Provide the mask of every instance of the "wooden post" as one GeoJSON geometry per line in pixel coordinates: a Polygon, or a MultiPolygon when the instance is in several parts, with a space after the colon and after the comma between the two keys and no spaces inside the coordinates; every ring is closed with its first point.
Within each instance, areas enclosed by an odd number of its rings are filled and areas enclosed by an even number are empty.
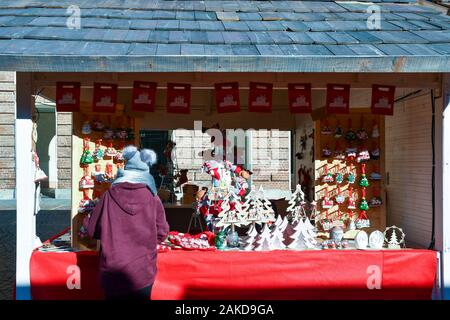
{"type": "Polygon", "coordinates": [[[439,174],[439,170],[436,171],[437,185],[442,185],[442,198],[440,198],[439,188],[437,188],[437,200],[441,199],[442,210],[436,211],[436,220],[435,224],[436,232],[436,249],[441,252],[440,267],[441,272],[440,276],[441,294],[441,298],[446,300],[450,299],[450,207],[448,203],[450,200],[450,139],[450,74],[448,73],[443,76],[443,107],[442,130],[442,174],[440,179],[439,174]]]}
{"type": "Polygon", "coordinates": [[[16,300],[27,300],[31,299],[30,281],[30,260],[32,251],[35,247],[36,235],[36,222],[34,210],[34,196],[35,192],[34,173],[34,164],[32,160],[32,119],[34,104],[32,97],[32,79],[30,73],[16,73],[16,109],[15,132],[16,183],[16,200],[17,204],[16,209],[17,215],[16,226],[17,230],[16,239],[16,300]]]}

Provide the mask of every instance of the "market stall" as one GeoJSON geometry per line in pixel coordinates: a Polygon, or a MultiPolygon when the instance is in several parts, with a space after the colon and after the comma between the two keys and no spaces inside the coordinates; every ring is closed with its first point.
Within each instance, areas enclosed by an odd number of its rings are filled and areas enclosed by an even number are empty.
{"type": "MultiPolygon", "coordinates": [[[[307,201],[304,186],[294,184],[285,200],[286,207],[273,208],[266,191],[250,178],[244,179],[240,174],[245,167],[220,158],[215,160],[200,159],[203,169],[209,178],[208,191],[200,197],[185,195],[191,203],[171,197],[174,201],[165,203],[166,212],[173,210],[184,216],[183,220],[169,220],[172,232],[167,242],[161,244],[158,261],[159,272],[152,297],[156,299],[259,298],[272,299],[393,299],[397,298],[430,299],[435,284],[437,260],[435,251],[408,249],[401,228],[386,228],[386,206],[384,148],[385,134],[384,115],[374,110],[366,94],[374,95],[374,88],[356,88],[352,102],[347,98],[345,113],[330,112],[329,89],[316,88],[312,85],[295,84],[310,90],[291,92],[288,81],[285,88],[271,89],[262,93],[271,96],[269,113],[279,120],[267,122],[267,112],[248,110],[251,99],[251,85],[237,90],[234,97],[244,96],[239,109],[222,114],[216,110],[218,103],[201,107],[204,94],[219,96],[220,91],[206,87],[194,95],[192,113],[172,114],[167,107],[168,85],[159,89],[155,107],[136,113],[130,96],[135,96],[136,87],[122,82],[112,95],[121,97],[115,104],[114,112],[95,112],[96,85],[80,84],[80,109],[73,112],[72,123],[72,224],[71,229],[35,250],[31,258],[31,286],[33,299],[94,299],[103,297],[96,276],[98,242],[84,235],[82,222],[103,192],[107,190],[124,161],[120,154],[126,144],[140,145],[139,137],[142,128],[173,128],[172,118],[182,125],[198,118],[209,123],[224,123],[229,128],[237,128],[229,116],[239,114],[252,115],[254,120],[247,120],[244,127],[296,129],[309,120],[315,129],[313,140],[314,153],[310,162],[314,169],[313,201],[307,201]],[[202,231],[210,227],[211,233],[198,236],[180,233],[186,231],[193,218],[202,225],[202,231]],[[306,98],[299,113],[292,110],[292,102],[306,98]],[[244,272],[249,265],[258,266],[258,271],[249,276],[244,272]],[[269,271],[276,274],[269,285],[262,281],[269,271]],[[223,269],[219,278],[209,270],[218,266],[223,269]],[[180,271],[178,261],[184,261],[180,271]]],[[[67,93],[57,91],[68,84],[60,82],[51,85],[50,81],[59,77],[45,75],[46,95],[59,97],[67,93]]],[[[394,93],[384,97],[392,106],[394,93]]]]}

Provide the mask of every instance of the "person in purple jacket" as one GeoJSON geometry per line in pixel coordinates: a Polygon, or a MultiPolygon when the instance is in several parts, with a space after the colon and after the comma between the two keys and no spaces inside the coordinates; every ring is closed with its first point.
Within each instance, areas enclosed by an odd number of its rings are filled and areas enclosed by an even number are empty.
{"type": "Polygon", "coordinates": [[[157,270],[156,262],[157,254],[157,244],[166,239],[169,229],[162,203],[157,195],[154,180],[149,171],[149,167],[156,162],[156,155],[152,150],[144,149],[139,152],[135,146],[127,146],[123,153],[126,163],[123,170],[118,172],[118,176],[110,189],[101,196],[90,217],[86,223],[89,236],[100,241],[100,278],[106,299],[150,299],[153,284],[157,270]]]}

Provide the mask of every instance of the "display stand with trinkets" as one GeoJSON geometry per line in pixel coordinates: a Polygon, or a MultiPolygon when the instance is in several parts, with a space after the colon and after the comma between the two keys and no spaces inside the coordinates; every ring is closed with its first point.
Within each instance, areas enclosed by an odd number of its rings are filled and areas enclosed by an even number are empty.
{"type": "Polygon", "coordinates": [[[386,226],[385,189],[385,183],[383,174],[385,166],[384,151],[384,142],[385,132],[383,116],[371,114],[370,109],[356,108],[350,108],[350,114],[327,114],[322,118],[315,121],[315,201],[320,204],[318,208],[320,225],[328,237],[335,222],[342,221],[343,212],[348,217],[347,213],[355,210],[354,217],[345,221],[344,236],[353,239],[358,230],[354,229],[364,229],[368,234],[375,230],[383,230],[386,226]],[[329,146],[335,146],[334,151],[329,150],[329,146]],[[344,150],[340,146],[345,146],[344,150]]]}

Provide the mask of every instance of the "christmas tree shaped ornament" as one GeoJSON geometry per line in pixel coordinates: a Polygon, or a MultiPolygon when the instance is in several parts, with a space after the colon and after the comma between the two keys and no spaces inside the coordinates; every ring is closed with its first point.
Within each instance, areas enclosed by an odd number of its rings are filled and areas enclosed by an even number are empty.
{"type": "Polygon", "coordinates": [[[372,208],[381,207],[383,203],[382,200],[382,198],[380,196],[380,192],[378,188],[374,188],[373,191],[373,196],[370,200],[369,203],[369,207],[372,208]]]}
{"type": "Polygon", "coordinates": [[[91,153],[89,149],[89,145],[90,139],[87,137],[83,139],[83,151],[82,155],[80,159],[80,165],[83,166],[88,166],[88,165],[93,163],[94,161],[94,160],[91,153]]]}
{"type": "Polygon", "coordinates": [[[358,131],[357,130],[356,136],[359,141],[364,141],[368,139],[368,134],[364,128],[364,115],[361,115],[361,121],[360,119],[361,127],[358,131]]]}
{"type": "Polygon", "coordinates": [[[322,182],[325,183],[333,183],[334,179],[332,174],[333,173],[329,172],[328,164],[325,164],[324,171],[324,175],[322,179],[322,182]]]}
{"type": "Polygon", "coordinates": [[[382,177],[380,173],[379,174],[379,170],[378,166],[374,165],[373,168],[373,170],[370,175],[370,179],[373,180],[381,180],[382,177]]]}
{"type": "Polygon", "coordinates": [[[84,119],[83,124],[81,130],[82,134],[84,135],[88,135],[92,133],[91,125],[87,117],[88,116],[84,116],[84,119]]]}
{"type": "Polygon", "coordinates": [[[334,157],[337,160],[345,160],[346,156],[343,149],[341,147],[339,142],[337,141],[335,146],[334,157]]]}
{"type": "Polygon", "coordinates": [[[369,152],[365,146],[363,145],[359,147],[357,158],[357,162],[359,163],[366,162],[370,160],[370,156],[369,152]]]}
{"type": "Polygon", "coordinates": [[[359,186],[364,187],[364,188],[369,186],[369,182],[366,176],[365,168],[365,164],[363,163],[361,166],[361,175],[359,183],[359,186]]]}
{"type": "Polygon", "coordinates": [[[337,204],[343,204],[345,201],[345,197],[341,191],[340,186],[338,186],[337,189],[337,195],[335,196],[335,200],[337,204]]]}
{"type": "Polygon", "coordinates": [[[257,196],[257,209],[260,213],[262,217],[262,221],[265,223],[269,223],[270,224],[274,222],[275,222],[275,213],[269,200],[265,195],[265,194],[264,190],[262,186],[260,186],[257,196]]]}
{"type": "Polygon", "coordinates": [[[329,124],[328,120],[325,120],[324,123],[324,125],[321,130],[321,134],[324,135],[328,136],[333,134],[333,132],[329,125],[329,124]]]}
{"type": "Polygon", "coordinates": [[[347,177],[347,182],[350,184],[354,184],[356,179],[356,176],[353,170],[353,165],[351,164],[350,163],[347,177]]]}
{"type": "Polygon", "coordinates": [[[345,140],[346,138],[347,142],[351,142],[355,140],[356,140],[356,135],[352,128],[352,121],[350,117],[348,121],[348,126],[349,128],[345,135],[345,140]]]}
{"type": "Polygon", "coordinates": [[[357,209],[356,208],[356,200],[353,193],[353,188],[349,188],[348,193],[348,204],[347,208],[351,210],[357,209]]]}
{"type": "Polygon", "coordinates": [[[261,234],[256,238],[254,249],[256,251],[266,251],[270,250],[271,246],[271,235],[270,230],[267,224],[263,227],[261,234]]]}
{"type": "Polygon", "coordinates": [[[317,237],[316,227],[313,225],[308,217],[305,217],[303,223],[304,221],[304,225],[310,237],[315,238],[317,237]]]}
{"type": "Polygon", "coordinates": [[[401,249],[401,245],[405,243],[405,234],[402,229],[394,225],[385,229],[384,236],[385,242],[387,243],[387,247],[390,249],[401,249]]]}
{"type": "Polygon", "coordinates": [[[292,241],[288,246],[288,248],[292,250],[296,250],[315,249],[317,244],[317,242],[310,234],[305,224],[301,219],[298,224],[294,227],[294,233],[289,237],[293,240],[292,241]]]}
{"type": "Polygon", "coordinates": [[[367,211],[369,208],[368,203],[366,199],[366,188],[362,188],[362,195],[361,200],[359,205],[359,209],[363,211],[367,211]]]}
{"type": "Polygon", "coordinates": [[[332,152],[328,146],[327,144],[322,150],[322,156],[325,158],[331,157],[332,153],[332,152]]]}
{"type": "Polygon", "coordinates": [[[337,139],[341,138],[343,134],[343,132],[342,128],[340,124],[340,120],[337,120],[337,125],[335,129],[334,137],[337,139]]]}
{"type": "Polygon", "coordinates": [[[108,157],[113,158],[117,153],[117,152],[113,146],[113,142],[114,141],[110,140],[107,145],[108,145],[106,149],[105,155],[108,157]]]}
{"type": "Polygon", "coordinates": [[[377,122],[374,118],[372,131],[371,136],[371,137],[375,139],[380,137],[380,134],[377,122]]]}
{"type": "Polygon", "coordinates": [[[258,235],[258,233],[254,225],[251,225],[242,241],[241,246],[245,251],[252,251],[255,245],[255,240],[258,235]]]}
{"type": "Polygon", "coordinates": [[[328,194],[328,190],[326,188],[325,194],[322,201],[322,208],[325,209],[329,209],[333,207],[334,205],[333,201],[330,198],[328,194]]]}
{"type": "Polygon", "coordinates": [[[288,207],[286,211],[291,219],[292,220],[297,220],[300,218],[302,211],[305,197],[300,185],[298,184],[288,203],[288,207]]]}
{"type": "Polygon", "coordinates": [[[103,160],[104,154],[104,153],[101,147],[102,140],[100,139],[98,139],[95,144],[95,148],[93,154],[92,153],[94,161],[97,162],[101,160],[103,160]]]}
{"type": "Polygon", "coordinates": [[[283,231],[279,228],[277,227],[276,226],[271,234],[270,246],[270,250],[281,250],[286,248],[286,246],[284,244],[285,239],[284,238],[283,231]]]}

